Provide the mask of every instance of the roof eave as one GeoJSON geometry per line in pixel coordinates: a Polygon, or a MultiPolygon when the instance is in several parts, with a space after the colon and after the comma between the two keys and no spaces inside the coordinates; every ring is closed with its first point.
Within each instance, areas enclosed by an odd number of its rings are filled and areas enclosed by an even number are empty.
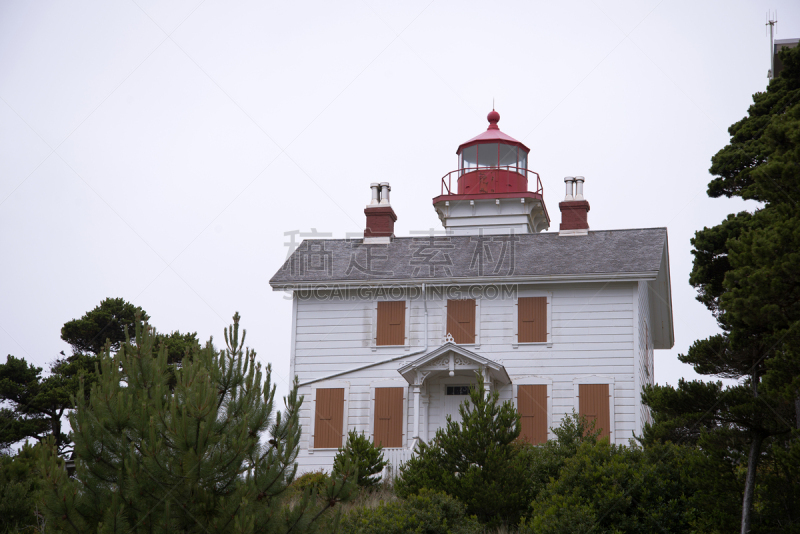
{"type": "Polygon", "coordinates": [[[344,287],[373,287],[390,285],[399,287],[408,286],[418,286],[424,283],[429,286],[444,285],[495,285],[529,283],[601,282],[647,281],[655,280],[659,271],[643,271],[641,272],[602,273],[592,273],[549,275],[480,277],[460,278],[432,278],[357,280],[322,280],[282,282],[270,280],[270,286],[276,291],[312,289],[322,289],[329,286],[344,287]]]}

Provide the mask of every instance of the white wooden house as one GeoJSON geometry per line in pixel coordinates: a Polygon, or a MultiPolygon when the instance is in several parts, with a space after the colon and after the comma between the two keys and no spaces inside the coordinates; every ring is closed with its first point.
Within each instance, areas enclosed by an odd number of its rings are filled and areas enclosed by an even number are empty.
{"type": "Polygon", "coordinates": [[[583,177],[566,177],[567,194],[560,206],[562,221],[558,232],[542,232],[551,226],[537,173],[527,170],[528,147],[498,130],[499,114],[491,112],[487,131],[458,147],[459,168],[442,179],[442,194],[432,200],[445,229],[441,234],[396,238],[388,184],[372,184],[372,200],[365,210],[367,221],[364,239],[305,239],[270,282],[274,290],[292,291],[291,373],[298,376],[304,401],[301,416],[303,438],[298,459],[301,471],[328,469],[349,428],[362,431],[383,445],[395,465],[407,459],[418,440],[430,440],[448,415],[458,420],[458,408],[479,371],[487,387],[515,403],[522,417],[522,437],[536,444],[553,437],[551,429],[573,410],[592,418],[613,443],[627,444],[650,417],[640,398],[641,387],[653,381],[653,350],[672,348],[673,336],[667,233],[665,228],[591,231],[588,222],[589,203],[583,198],[583,177]],[[535,192],[527,184],[535,180],[535,192]]]}

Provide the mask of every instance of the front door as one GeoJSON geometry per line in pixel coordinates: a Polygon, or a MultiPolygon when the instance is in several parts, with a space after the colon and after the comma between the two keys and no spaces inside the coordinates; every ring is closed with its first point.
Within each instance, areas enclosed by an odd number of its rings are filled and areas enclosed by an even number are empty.
{"type": "Polygon", "coordinates": [[[460,423],[462,419],[459,409],[461,403],[469,400],[469,385],[445,385],[445,415],[449,415],[453,422],[460,423]]]}

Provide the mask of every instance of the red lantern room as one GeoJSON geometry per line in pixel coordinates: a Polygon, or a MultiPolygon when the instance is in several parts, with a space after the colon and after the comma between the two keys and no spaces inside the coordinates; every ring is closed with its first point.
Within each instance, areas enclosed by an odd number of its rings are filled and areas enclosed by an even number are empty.
{"type": "Polygon", "coordinates": [[[459,167],[457,190],[458,194],[528,191],[527,167],[528,148],[522,143],[502,132],[497,125],[500,118],[499,113],[494,110],[487,115],[489,125],[486,131],[459,146],[457,151],[459,167]]]}
{"type": "Polygon", "coordinates": [[[449,173],[442,178],[441,195],[433,199],[434,206],[447,230],[457,235],[480,233],[494,234],[505,233],[534,233],[549,228],[549,219],[543,200],[543,190],[538,173],[528,170],[529,149],[523,143],[504,133],[497,127],[501,116],[493,109],[487,116],[489,125],[486,131],[457,147],[458,169],[449,173]],[[528,191],[529,180],[534,180],[536,191],[528,191]],[[466,211],[463,206],[470,206],[466,211]]]}

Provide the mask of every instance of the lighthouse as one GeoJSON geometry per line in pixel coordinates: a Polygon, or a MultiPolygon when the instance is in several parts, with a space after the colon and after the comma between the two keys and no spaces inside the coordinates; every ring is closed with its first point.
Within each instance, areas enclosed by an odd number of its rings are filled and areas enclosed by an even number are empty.
{"type": "Polygon", "coordinates": [[[539,174],[528,168],[530,149],[521,142],[499,130],[500,114],[493,109],[487,116],[489,124],[486,131],[460,145],[457,150],[458,168],[446,174],[441,181],[441,194],[433,199],[433,206],[449,235],[468,235],[529,234],[549,229],[550,221],[543,197],[543,190],[539,174]]]}
{"type": "MultiPolygon", "coordinates": [[[[556,437],[552,430],[571,412],[587,417],[610,443],[620,445],[639,435],[651,416],[640,395],[643,385],[654,384],[654,350],[671,348],[674,343],[667,228],[590,229],[583,176],[566,176],[558,231],[544,231],[551,227],[539,175],[530,169],[530,148],[498,129],[500,114],[492,109],[487,130],[457,147],[457,168],[430,185],[442,189],[432,203],[448,235],[396,235],[396,213],[390,196],[414,195],[406,183],[372,183],[366,193],[364,237],[305,239],[269,281],[274,290],[291,292],[290,371],[305,399],[298,416],[302,434],[297,462],[300,472],[330,470],[351,429],[380,444],[391,467],[388,477],[452,422],[460,421],[459,405],[468,399],[470,386],[481,380],[488,391],[515,405],[521,420],[520,439],[538,445],[556,437]]],[[[310,226],[324,214],[309,213],[310,226]]]]}

